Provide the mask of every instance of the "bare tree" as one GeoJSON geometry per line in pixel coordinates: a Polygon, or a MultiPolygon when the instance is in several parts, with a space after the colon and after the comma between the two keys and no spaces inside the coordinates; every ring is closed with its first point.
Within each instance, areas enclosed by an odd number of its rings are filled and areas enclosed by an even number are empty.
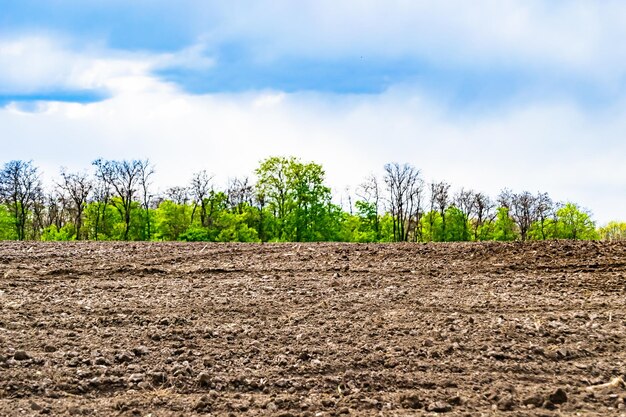
{"type": "Polygon", "coordinates": [[[353,207],[352,194],[350,186],[346,186],[343,191],[343,192],[340,197],[340,206],[343,211],[344,209],[344,198],[347,202],[348,213],[352,216],[354,214],[353,207]]]}
{"type": "Polygon", "coordinates": [[[186,205],[189,199],[188,187],[174,186],[169,188],[165,192],[166,198],[171,201],[178,205],[186,205]]]}
{"type": "MultiPolygon", "coordinates": [[[[446,218],[445,213],[449,205],[449,195],[450,185],[444,181],[439,182],[434,182],[430,184],[430,200],[431,212],[437,210],[441,216],[442,222],[442,237],[445,241],[446,231],[446,218]]],[[[431,231],[434,225],[434,220],[431,215],[430,223],[431,231]]]]}
{"type": "Polygon", "coordinates": [[[246,204],[253,206],[255,199],[255,187],[247,176],[242,178],[235,178],[230,180],[227,189],[227,196],[229,205],[233,211],[237,211],[241,214],[243,211],[243,206],[246,204]]]}
{"type": "Polygon", "coordinates": [[[148,159],[144,161],[139,161],[139,185],[141,190],[142,206],[145,217],[145,239],[150,240],[152,236],[150,209],[151,201],[154,196],[150,193],[151,179],[152,175],[155,173],[154,168],[150,163],[148,159]]]}
{"type": "Polygon", "coordinates": [[[502,190],[501,191],[499,195],[498,194],[497,201],[499,206],[507,209],[510,211],[512,206],[514,197],[514,194],[510,189],[506,188],[502,190]]]}
{"type": "Polygon", "coordinates": [[[92,201],[95,205],[96,211],[94,221],[94,239],[98,241],[101,231],[106,230],[107,220],[107,209],[111,196],[111,186],[100,177],[96,175],[92,195],[92,201]]]}
{"type": "Polygon", "coordinates": [[[62,181],[59,185],[67,194],[69,202],[71,203],[71,210],[74,215],[74,223],[76,231],[76,239],[81,240],[81,231],[83,220],[83,213],[93,186],[93,182],[86,173],[69,173],[62,169],[61,174],[62,181]]]}
{"type": "Polygon", "coordinates": [[[393,219],[393,227],[394,239],[397,241],[408,241],[411,234],[415,237],[422,214],[422,210],[421,206],[423,190],[423,180],[419,177],[420,171],[414,167],[408,164],[400,165],[396,163],[385,164],[385,175],[384,179],[389,193],[389,200],[390,208],[393,219]]]}
{"type": "Polygon", "coordinates": [[[67,220],[67,209],[68,203],[66,198],[62,193],[56,192],[51,192],[45,195],[45,202],[46,210],[45,217],[43,221],[43,227],[46,228],[54,225],[58,229],[62,228],[65,224],[67,220]]]}
{"type": "Polygon", "coordinates": [[[536,197],[536,217],[539,224],[540,229],[541,237],[544,241],[547,238],[546,223],[551,214],[554,209],[554,204],[552,200],[547,193],[543,193],[539,192],[536,197]]]}
{"type": "Polygon", "coordinates": [[[46,207],[46,197],[42,188],[40,186],[37,192],[34,197],[34,200],[32,205],[32,209],[30,237],[32,240],[36,240],[40,239],[42,233],[45,227],[46,207]]]}
{"type": "Polygon", "coordinates": [[[116,198],[111,199],[111,203],[116,209],[124,221],[125,225],[123,239],[128,240],[131,221],[132,206],[137,189],[141,176],[142,161],[137,160],[127,161],[118,161],[98,159],[92,163],[97,168],[96,176],[111,187],[116,198]]]}
{"type": "Polygon", "coordinates": [[[473,203],[473,209],[475,217],[473,223],[473,228],[474,240],[479,240],[479,232],[483,225],[494,220],[495,216],[494,208],[494,204],[491,200],[488,195],[478,192],[474,194],[473,203]]]}
{"type": "Polygon", "coordinates": [[[189,190],[193,203],[193,207],[191,217],[191,221],[193,222],[196,210],[200,206],[200,214],[201,224],[206,227],[207,223],[207,204],[206,200],[209,196],[211,191],[211,186],[210,184],[213,177],[207,174],[206,169],[193,174],[189,190]]]}
{"type": "Polygon", "coordinates": [[[537,200],[530,192],[526,191],[516,195],[513,204],[513,217],[517,224],[520,230],[521,239],[526,241],[528,232],[530,228],[537,218],[537,200]]]}
{"type": "Polygon", "coordinates": [[[264,190],[257,187],[255,187],[256,192],[255,193],[255,201],[259,210],[258,235],[261,240],[261,242],[265,242],[267,240],[266,238],[264,225],[265,217],[265,208],[267,204],[266,196],[264,190]]]}
{"type": "Polygon", "coordinates": [[[436,208],[437,188],[437,183],[431,182],[429,185],[430,194],[429,205],[429,210],[428,223],[429,227],[430,239],[432,242],[434,239],[433,232],[435,221],[434,215],[436,208]]]}
{"type": "Polygon", "coordinates": [[[410,227],[413,232],[413,241],[422,241],[423,238],[422,233],[422,218],[424,213],[423,202],[425,191],[424,182],[421,178],[417,178],[414,183],[410,192],[409,207],[409,213],[411,213],[409,217],[410,221],[410,227]]]}
{"type": "Polygon", "coordinates": [[[374,228],[376,240],[380,240],[380,221],[379,214],[382,209],[381,205],[382,201],[382,192],[379,180],[373,173],[366,177],[363,183],[359,187],[357,191],[357,196],[374,208],[374,228]]]}
{"type": "Polygon", "coordinates": [[[29,212],[40,199],[43,193],[42,186],[37,167],[33,165],[32,161],[27,162],[19,160],[14,160],[5,164],[0,174],[0,198],[9,208],[14,219],[17,237],[20,241],[26,239],[26,228],[29,212]]]}
{"type": "Polygon", "coordinates": [[[537,198],[527,191],[517,194],[505,189],[499,195],[500,206],[508,208],[509,214],[519,229],[521,240],[526,240],[528,232],[533,223],[537,220],[537,198]]]}

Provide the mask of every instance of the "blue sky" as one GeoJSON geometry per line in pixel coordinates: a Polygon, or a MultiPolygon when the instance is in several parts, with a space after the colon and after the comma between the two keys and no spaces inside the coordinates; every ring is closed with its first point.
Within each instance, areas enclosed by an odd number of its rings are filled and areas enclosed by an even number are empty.
{"type": "Polygon", "coordinates": [[[216,182],[251,172],[259,160],[271,154],[292,154],[322,163],[337,194],[390,161],[409,162],[421,168],[426,179],[448,179],[456,188],[463,186],[496,194],[501,187],[548,191],[558,200],[571,199],[592,210],[599,222],[626,217],[625,119],[626,111],[626,51],[619,47],[626,38],[626,4],[619,1],[410,1],[406,0],[316,1],[137,1],[0,0],[0,140],[3,144],[3,159],[34,159],[51,178],[58,174],[59,165],[81,170],[97,157],[120,158],[149,157],[157,166],[159,187],[185,182],[193,170],[205,168],[216,173],[216,182]]]}

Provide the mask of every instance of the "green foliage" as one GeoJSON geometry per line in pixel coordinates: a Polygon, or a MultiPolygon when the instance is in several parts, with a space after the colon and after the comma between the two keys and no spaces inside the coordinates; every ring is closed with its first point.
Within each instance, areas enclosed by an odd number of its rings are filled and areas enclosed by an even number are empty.
{"type": "Polygon", "coordinates": [[[581,239],[588,240],[597,239],[598,237],[595,227],[595,223],[590,218],[589,214],[583,211],[574,203],[568,203],[556,212],[557,222],[557,234],[556,238],[563,239],[581,239]]]}
{"type": "Polygon", "coordinates": [[[355,205],[357,212],[358,225],[355,231],[355,236],[353,241],[358,242],[374,242],[379,241],[381,237],[380,224],[380,220],[375,203],[370,203],[363,201],[357,201],[355,205]]]}
{"type": "Polygon", "coordinates": [[[386,215],[381,216],[380,221],[380,237],[379,242],[394,242],[393,223],[393,217],[388,213],[384,214],[386,215]]]}
{"type": "Polygon", "coordinates": [[[351,215],[348,213],[343,213],[340,230],[336,240],[348,242],[377,242],[378,240],[377,233],[372,226],[369,220],[357,215],[351,215]]]}
{"type": "Polygon", "coordinates": [[[370,241],[365,236],[361,237],[362,232],[359,230],[361,226],[361,217],[347,213],[343,213],[343,217],[341,223],[341,228],[339,232],[339,240],[347,242],[366,242],[370,241]]]}
{"type": "Polygon", "coordinates": [[[41,241],[67,241],[74,240],[76,232],[75,228],[73,224],[70,223],[65,225],[59,229],[56,225],[52,225],[44,229],[41,236],[41,241]]]}
{"type": "Polygon", "coordinates": [[[208,231],[206,228],[199,226],[195,225],[190,227],[183,233],[179,236],[179,240],[184,241],[193,242],[202,241],[206,241],[210,240],[208,231]]]}
{"type": "MultiPolygon", "coordinates": [[[[390,200],[376,185],[374,199],[371,194],[373,187],[363,196],[369,201],[356,201],[354,214],[345,212],[332,202],[330,189],[325,183],[325,173],[321,165],[291,157],[271,157],[261,162],[256,172],[258,179],[254,187],[244,180],[245,188],[229,187],[228,192],[213,190],[206,178],[191,188],[191,203],[187,202],[187,187],[176,187],[180,193],[168,194],[170,199],[162,200],[155,209],[152,205],[154,200],[145,187],[139,195],[139,177],[134,176],[134,184],[119,182],[130,174],[121,168],[127,167],[137,173],[144,166],[142,161],[95,161],[97,170],[93,186],[85,179],[88,189],[80,206],[83,210],[67,205],[67,195],[43,194],[36,168],[30,163],[15,161],[6,165],[0,176],[0,240],[17,239],[76,240],[76,228],[80,226],[81,238],[96,240],[135,240],[232,241],[247,242],[270,241],[313,241],[392,242],[398,239],[398,220],[377,203],[390,200]],[[17,198],[11,196],[19,187],[22,174],[28,174],[36,193],[17,198]]],[[[515,208],[517,194],[502,194],[511,198],[498,200],[504,207],[495,208],[488,198],[476,199],[480,193],[464,194],[465,199],[455,198],[437,204],[431,203],[432,211],[423,213],[423,205],[402,219],[403,229],[411,231],[401,239],[424,241],[514,240],[520,238],[522,226],[528,239],[591,239],[626,240],[626,223],[612,222],[597,230],[588,213],[573,203],[564,204],[557,211],[547,195],[540,195],[541,200],[530,200],[528,213],[515,208]],[[519,220],[520,213],[529,215],[526,223],[519,220]]]]}
{"type": "Polygon", "coordinates": [[[612,221],[605,226],[600,228],[598,231],[599,238],[603,240],[613,241],[626,240],[626,222],[622,222],[612,221]]]}
{"type": "Polygon", "coordinates": [[[287,225],[289,217],[293,208],[293,198],[289,183],[289,166],[296,162],[295,158],[271,157],[261,162],[260,166],[255,172],[258,177],[258,180],[256,185],[259,198],[267,203],[267,208],[274,219],[266,230],[270,239],[287,240],[289,233],[287,229],[287,225]]]}
{"type": "Polygon", "coordinates": [[[546,219],[543,223],[539,222],[534,222],[529,229],[527,233],[527,238],[530,240],[543,240],[544,238],[553,239],[557,239],[557,233],[556,229],[557,225],[553,219],[546,219]]]}
{"type": "Polygon", "coordinates": [[[485,241],[496,240],[495,236],[496,230],[495,226],[495,222],[488,221],[490,222],[485,222],[477,228],[476,241],[485,241]]]}
{"type": "Polygon", "coordinates": [[[225,242],[229,241],[248,242],[259,242],[258,232],[252,225],[258,222],[258,210],[244,203],[240,205],[231,211],[227,208],[225,194],[221,193],[214,193],[207,201],[208,226],[203,226],[199,220],[192,221],[193,206],[188,204],[177,204],[169,200],[162,201],[156,212],[156,235],[159,239],[166,240],[199,241],[216,241],[225,242]]]}
{"type": "Polygon", "coordinates": [[[0,205],[0,240],[16,240],[18,236],[15,227],[15,221],[8,209],[5,205],[0,205]]]}
{"type": "Polygon", "coordinates": [[[236,213],[222,212],[219,217],[217,223],[219,232],[214,241],[225,242],[259,242],[258,233],[254,228],[248,226],[247,221],[248,214],[246,213],[240,214],[236,213]]]}
{"type": "Polygon", "coordinates": [[[155,218],[155,234],[157,239],[173,241],[177,240],[190,228],[191,222],[191,207],[185,204],[181,205],[169,200],[164,200],[158,207],[155,218]]]}
{"type": "Polygon", "coordinates": [[[331,190],[324,183],[325,174],[322,166],[314,163],[303,163],[296,158],[272,157],[261,162],[260,167],[255,171],[258,177],[257,192],[259,199],[266,203],[268,211],[274,217],[275,221],[267,223],[267,240],[290,241],[308,241],[331,240],[338,235],[336,230],[332,230],[329,226],[339,224],[340,216],[335,207],[331,204],[331,190]]]}
{"type": "Polygon", "coordinates": [[[157,211],[150,209],[141,209],[139,213],[136,215],[140,218],[134,219],[134,223],[139,223],[139,240],[143,241],[156,239],[155,233],[154,229],[157,215],[157,211]]]}
{"type": "Polygon", "coordinates": [[[511,218],[509,215],[509,210],[504,207],[499,207],[497,210],[497,215],[495,223],[493,227],[493,239],[497,241],[511,241],[516,239],[517,237],[515,222],[511,218]]]}
{"type": "Polygon", "coordinates": [[[94,240],[113,240],[115,237],[114,230],[116,229],[115,224],[119,216],[118,212],[112,206],[97,202],[88,203],[84,212],[84,224],[83,228],[87,231],[88,238],[94,240]]]}
{"type": "Polygon", "coordinates": [[[466,216],[461,210],[454,206],[450,206],[446,211],[446,237],[445,241],[466,241],[470,240],[470,235],[469,228],[466,216]]]}
{"type": "Polygon", "coordinates": [[[443,221],[441,215],[438,211],[430,211],[423,216],[421,225],[422,229],[422,235],[424,241],[432,241],[430,242],[442,241],[444,240],[443,231],[443,221]]]}
{"type": "Polygon", "coordinates": [[[380,216],[378,221],[379,227],[378,233],[372,225],[371,220],[357,215],[351,215],[348,213],[342,213],[339,232],[334,240],[346,242],[358,242],[362,243],[375,242],[389,242],[393,241],[393,222],[390,215],[380,216]]]}
{"type": "Polygon", "coordinates": [[[111,204],[107,204],[95,202],[91,202],[85,207],[84,214],[84,223],[80,234],[86,233],[87,238],[93,240],[132,240],[134,241],[143,240],[145,227],[145,213],[138,202],[131,203],[131,214],[127,228],[124,214],[111,204]]]}

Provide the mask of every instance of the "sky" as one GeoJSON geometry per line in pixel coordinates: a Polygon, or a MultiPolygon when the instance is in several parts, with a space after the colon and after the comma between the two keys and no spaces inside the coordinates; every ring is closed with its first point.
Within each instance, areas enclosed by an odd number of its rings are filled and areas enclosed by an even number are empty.
{"type": "Polygon", "coordinates": [[[224,186],[229,178],[251,175],[262,159],[275,155],[290,155],[322,164],[337,198],[354,190],[370,172],[381,176],[385,162],[409,163],[419,168],[425,181],[447,180],[456,191],[463,187],[496,195],[505,187],[516,191],[547,192],[557,201],[574,201],[591,212],[598,223],[626,219],[626,47],[626,1],[509,0],[443,1],[401,0],[275,0],[271,1],[151,0],[0,0],[0,164],[15,159],[32,160],[51,182],[63,166],[70,170],[90,170],[93,159],[149,159],[156,166],[155,188],[186,184],[194,172],[204,169],[215,175],[216,186],[224,186]]]}

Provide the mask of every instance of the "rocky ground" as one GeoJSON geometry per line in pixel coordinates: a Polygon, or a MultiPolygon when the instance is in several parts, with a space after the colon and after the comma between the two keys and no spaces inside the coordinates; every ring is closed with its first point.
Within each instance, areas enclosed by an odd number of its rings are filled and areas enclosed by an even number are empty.
{"type": "Polygon", "coordinates": [[[315,416],[352,415],[554,416],[567,415],[626,416],[626,243],[564,242],[452,244],[296,244],[62,243],[0,242],[0,415],[15,416],[41,415],[134,416],[243,415],[315,416]]]}

